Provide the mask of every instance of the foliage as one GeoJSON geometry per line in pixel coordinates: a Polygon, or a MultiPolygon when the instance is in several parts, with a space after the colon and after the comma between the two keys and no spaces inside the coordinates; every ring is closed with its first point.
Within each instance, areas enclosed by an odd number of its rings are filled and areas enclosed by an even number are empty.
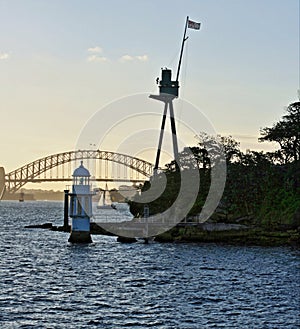
{"type": "MultiPolygon", "coordinates": [[[[158,174],[152,177],[152,179],[144,184],[140,192],[148,192],[149,199],[151,199],[151,193],[153,196],[153,201],[148,204],[149,208],[149,214],[151,215],[162,212],[170,208],[175,201],[177,197],[180,187],[180,173],[176,172],[165,172],[167,180],[166,187],[162,194],[158,198],[156,197],[158,194],[159,180],[163,179],[162,174],[158,174]]],[[[129,202],[130,208],[131,213],[135,215],[135,217],[143,217],[145,203],[141,202],[141,197],[138,195],[136,195],[133,201],[129,202]]]]}
{"type": "Polygon", "coordinates": [[[274,158],[278,160],[281,163],[287,163],[296,161],[300,160],[300,102],[296,102],[291,104],[287,107],[287,113],[276,123],[271,127],[262,128],[261,133],[262,137],[258,141],[265,142],[263,141],[275,142],[279,144],[280,150],[274,152],[274,158]]]}
{"type": "MultiPolygon", "coordinates": [[[[287,109],[287,114],[271,128],[263,128],[260,141],[275,141],[279,143],[280,147],[279,151],[266,153],[253,151],[241,152],[239,143],[230,136],[225,137],[219,136],[213,137],[203,133],[198,136],[198,145],[183,150],[179,156],[179,168],[173,161],[166,165],[164,173],[167,178],[167,186],[161,196],[149,204],[151,214],[162,212],[170,207],[177,198],[180,187],[180,170],[186,170],[195,169],[199,170],[201,183],[197,199],[189,213],[190,217],[199,214],[206,200],[210,187],[212,167],[219,161],[226,161],[227,169],[227,179],[225,189],[218,210],[222,216],[218,219],[223,221],[234,222],[242,218],[249,218],[253,224],[275,228],[284,225],[290,225],[293,221],[295,214],[300,207],[300,142],[299,138],[300,120],[299,115],[300,103],[298,102],[290,105],[287,109]]],[[[138,217],[143,215],[143,204],[138,203],[138,196],[131,204],[131,212],[138,217]]],[[[150,190],[151,182],[146,182],[142,188],[142,191],[150,190]]]]}

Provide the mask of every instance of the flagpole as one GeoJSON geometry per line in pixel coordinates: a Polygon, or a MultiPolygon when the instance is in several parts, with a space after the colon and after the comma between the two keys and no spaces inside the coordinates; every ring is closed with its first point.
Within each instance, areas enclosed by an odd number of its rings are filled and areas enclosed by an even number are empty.
{"type": "Polygon", "coordinates": [[[178,81],[179,77],[180,70],[181,64],[183,53],[184,47],[184,43],[188,38],[187,36],[186,38],[186,33],[188,24],[189,16],[187,16],[186,21],[184,32],[182,43],[180,57],[178,65],[177,72],[176,81],[178,81]]]}

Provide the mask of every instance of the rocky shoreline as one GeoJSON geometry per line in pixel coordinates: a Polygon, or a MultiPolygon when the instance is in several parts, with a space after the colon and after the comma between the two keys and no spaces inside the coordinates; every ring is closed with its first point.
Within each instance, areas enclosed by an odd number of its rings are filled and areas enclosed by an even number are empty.
{"type": "Polygon", "coordinates": [[[300,247],[300,231],[295,229],[287,230],[269,230],[257,227],[237,228],[232,228],[232,224],[218,223],[215,228],[209,227],[194,226],[184,227],[177,226],[167,232],[160,234],[154,239],[159,242],[165,242],[186,243],[190,242],[205,243],[218,243],[236,245],[267,246],[289,246],[300,247]]]}
{"type": "MultiPolygon", "coordinates": [[[[154,241],[162,243],[210,243],[236,245],[245,246],[245,245],[254,246],[292,246],[298,248],[300,247],[300,232],[299,228],[287,228],[284,230],[279,230],[248,226],[239,224],[215,223],[208,223],[184,225],[182,222],[170,230],[154,237],[154,241]]],[[[70,226],[66,228],[62,226],[55,226],[50,223],[44,223],[44,224],[24,226],[28,228],[48,229],[54,231],[70,232],[70,226]]],[[[95,223],[91,223],[91,234],[102,235],[106,235],[115,236],[95,223]]],[[[133,238],[118,237],[118,242],[135,242],[133,238]]]]}

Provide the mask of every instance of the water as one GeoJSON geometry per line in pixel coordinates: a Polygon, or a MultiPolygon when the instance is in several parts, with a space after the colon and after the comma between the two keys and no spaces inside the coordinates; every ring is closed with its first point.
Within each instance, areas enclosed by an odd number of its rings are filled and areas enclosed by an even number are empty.
{"type": "Polygon", "coordinates": [[[25,225],[37,223],[52,222],[58,225],[62,223],[63,213],[63,204],[58,202],[28,202],[22,203],[1,201],[0,206],[1,233],[0,248],[0,328],[180,328],[300,328],[299,315],[300,292],[299,283],[299,251],[288,248],[273,248],[220,246],[212,244],[118,244],[115,237],[93,236],[94,244],[84,246],[67,244],[68,234],[35,229],[24,229],[25,225]]]}
{"type": "Polygon", "coordinates": [[[98,209],[97,206],[99,204],[93,203],[92,208],[93,218],[92,220],[98,223],[117,222],[131,221],[133,218],[133,216],[130,211],[129,205],[126,203],[114,203],[115,208],[103,209],[98,209]]]}

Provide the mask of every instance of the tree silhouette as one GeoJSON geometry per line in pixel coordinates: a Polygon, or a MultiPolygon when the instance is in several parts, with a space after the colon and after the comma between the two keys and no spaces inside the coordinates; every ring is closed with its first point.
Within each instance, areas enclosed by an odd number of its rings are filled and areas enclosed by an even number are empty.
{"type": "Polygon", "coordinates": [[[261,142],[267,141],[271,142],[275,142],[279,144],[280,148],[279,150],[273,153],[275,159],[280,162],[284,164],[300,160],[300,102],[296,102],[291,104],[287,108],[287,113],[283,116],[281,120],[274,124],[271,128],[267,127],[262,129],[261,132],[262,137],[258,139],[261,142]]]}

